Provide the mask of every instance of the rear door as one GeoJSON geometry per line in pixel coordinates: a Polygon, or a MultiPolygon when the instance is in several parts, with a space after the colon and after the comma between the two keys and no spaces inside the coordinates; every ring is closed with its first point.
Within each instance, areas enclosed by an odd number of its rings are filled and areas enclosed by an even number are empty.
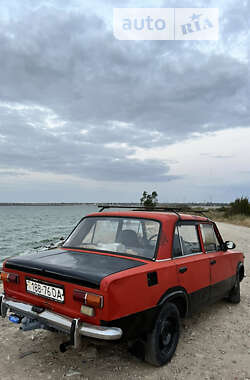
{"type": "Polygon", "coordinates": [[[176,226],[173,247],[173,257],[176,261],[179,284],[182,287],[186,290],[190,297],[191,307],[192,311],[199,309],[202,305],[207,303],[209,299],[210,271],[209,258],[202,250],[198,228],[198,224],[195,222],[181,222],[176,226]]]}
{"type": "Polygon", "coordinates": [[[223,251],[218,237],[212,223],[200,224],[203,242],[206,253],[209,260],[211,277],[211,299],[214,301],[221,298],[226,295],[228,291],[232,288],[234,279],[233,276],[233,267],[231,257],[231,253],[228,251],[223,251]]]}

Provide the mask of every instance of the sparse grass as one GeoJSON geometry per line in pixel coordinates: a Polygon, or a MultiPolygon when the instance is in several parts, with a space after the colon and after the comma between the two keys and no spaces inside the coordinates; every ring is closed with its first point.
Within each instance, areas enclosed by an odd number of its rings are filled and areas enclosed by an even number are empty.
{"type": "Polygon", "coordinates": [[[207,213],[207,216],[213,220],[243,226],[250,227],[250,204],[248,198],[242,196],[241,198],[237,198],[234,202],[230,203],[228,207],[223,207],[211,210],[207,213]]]}
{"type": "Polygon", "coordinates": [[[250,216],[248,216],[241,214],[229,215],[227,214],[229,213],[224,210],[216,209],[208,212],[206,214],[209,218],[216,221],[221,222],[238,225],[243,226],[250,227],[250,216]]]}
{"type": "Polygon", "coordinates": [[[238,215],[242,215],[249,216],[250,218],[250,204],[248,198],[242,196],[241,198],[237,198],[234,202],[230,203],[229,207],[226,209],[225,210],[225,211],[228,216],[238,215]]]}

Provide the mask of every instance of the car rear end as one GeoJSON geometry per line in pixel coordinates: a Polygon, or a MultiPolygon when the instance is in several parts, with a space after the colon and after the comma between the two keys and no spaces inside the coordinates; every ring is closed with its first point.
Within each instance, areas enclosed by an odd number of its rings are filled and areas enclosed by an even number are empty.
{"type": "Polygon", "coordinates": [[[109,324],[110,321],[141,310],[144,304],[139,306],[141,297],[139,293],[130,311],[129,306],[131,302],[126,302],[129,295],[122,293],[120,284],[127,280],[133,278],[133,289],[138,288],[138,283],[144,286],[147,291],[149,280],[144,272],[148,264],[154,262],[159,242],[160,222],[149,215],[130,213],[123,215],[119,213],[100,213],[83,218],[65,242],[63,247],[22,256],[11,257],[4,262],[1,278],[4,285],[4,292],[1,298],[1,314],[4,318],[9,310],[9,321],[19,324],[22,330],[28,330],[39,328],[67,332],[70,336],[69,344],[78,346],[81,335],[108,340],[115,340],[121,338],[122,330],[109,324]],[[138,281],[134,279],[134,275],[140,276],[138,281]],[[108,322],[105,326],[102,321],[108,322]]]}
{"type": "Polygon", "coordinates": [[[115,340],[121,338],[122,334],[121,330],[117,328],[99,326],[105,312],[104,305],[104,299],[108,297],[104,292],[100,290],[100,286],[93,282],[86,282],[88,286],[83,286],[77,279],[74,283],[59,279],[60,275],[55,272],[53,278],[48,271],[48,276],[36,272],[24,267],[21,270],[13,269],[14,265],[7,260],[4,264],[1,274],[1,278],[3,282],[4,291],[1,297],[1,314],[4,318],[9,310],[9,321],[19,324],[21,329],[25,331],[39,328],[64,332],[70,335],[70,339],[69,343],[77,347],[80,341],[80,336],[87,336],[107,340],[115,340]]]}

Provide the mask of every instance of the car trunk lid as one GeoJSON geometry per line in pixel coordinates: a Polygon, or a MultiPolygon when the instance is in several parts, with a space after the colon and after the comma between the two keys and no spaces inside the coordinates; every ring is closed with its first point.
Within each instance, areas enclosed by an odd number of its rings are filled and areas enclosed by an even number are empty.
{"type": "Polygon", "coordinates": [[[145,264],[145,262],[124,257],[117,257],[114,255],[99,254],[95,252],[91,252],[60,249],[51,249],[53,250],[44,251],[23,256],[18,256],[8,259],[5,263],[5,268],[16,270],[27,273],[42,276],[91,288],[98,289],[103,278],[112,274],[143,265],[145,264]]]}

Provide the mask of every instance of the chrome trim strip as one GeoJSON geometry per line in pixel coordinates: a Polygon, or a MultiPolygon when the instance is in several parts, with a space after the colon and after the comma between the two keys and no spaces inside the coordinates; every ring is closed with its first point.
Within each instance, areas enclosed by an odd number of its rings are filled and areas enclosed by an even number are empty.
{"type": "Polygon", "coordinates": [[[96,325],[91,325],[86,323],[82,323],[82,327],[80,329],[80,334],[85,336],[92,337],[100,339],[109,340],[115,340],[120,339],[122,335],[122,331],[120,328],[114,327],[108,327],[96,325]]]}
{"type": "MultiPolygon", "coordinates": [[[[2,317],[4,318],[8,309],[12,311],[20,314],[26,316],[36,319],[56,329],[61,330],[67,333],[70,333],[71,326],[72,322],[72,318],[67,317],[47,310],[45,310],[39,314],[31,310],[33,305],[32,305],[21,302],[18,302],[11,299],[7,299],[3,294],[2,301],[2,317]]],[[[76,327],[75,336],[75,341],[78,346],[78,339],[79,335],[91,337],[99,339],[108,340],[117,340],[121,338],[123,332],[120,328],[114,327],[108,327],[104,326],[92,325],[88,323],[82,322],[79,320],[76,327]]]]}
{"type": "Polygon", "coordinates": [[[193,253],[188,255],[184,255],[178,256],[173,258],[173,260],[182,258],[189,257],[191,256],[205,254],[203,255],[207,254],[203,252],[196,252],[198,253],[193,253]]]}
{"type": "Polygon", "coordinates": [[[170,261],[173,259],[171,258],[167,258],[169,259],[163,259],[155,260],[155,262],[159,262],[170,261]]]}

